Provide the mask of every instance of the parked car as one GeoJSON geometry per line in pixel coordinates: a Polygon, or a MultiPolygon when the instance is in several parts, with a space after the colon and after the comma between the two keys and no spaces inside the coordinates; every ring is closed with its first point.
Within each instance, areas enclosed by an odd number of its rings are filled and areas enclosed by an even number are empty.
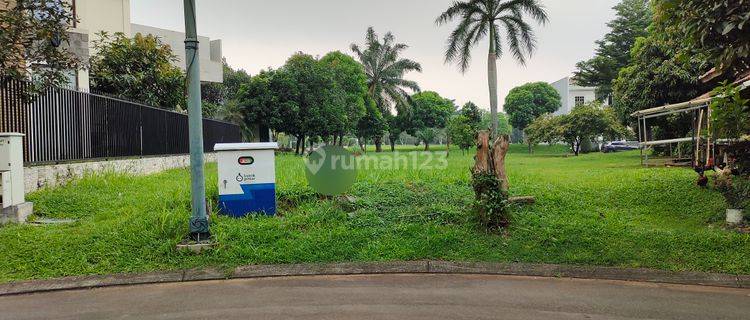
{"type": "Polygon", "coordinates": [[[602,148],[602,152],[606,153],[622,151],[637,150],[639,149],[638,142],[619,141],[615,141],[605,144],[602,148]]]}

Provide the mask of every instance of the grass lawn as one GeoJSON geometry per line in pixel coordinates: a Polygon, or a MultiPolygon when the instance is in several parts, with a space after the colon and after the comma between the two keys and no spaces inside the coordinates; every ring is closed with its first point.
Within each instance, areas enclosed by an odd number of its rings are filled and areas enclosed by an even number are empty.
{"type": "MultiPolygon", "coordinates": [[[[484,233],[476,224],[471,211],[473,195],[468,178],[474,155],[453,150],[446,170],[399,169],[363,171],[350,194],[357,200],[351,205],[338,200],[318,198],[305,184],[302,159],[288,154],[277,157],[278,190],[281,218],[253,217],[234,219],[220,216],[212,218],[212,231],[220,246],[202,256],[178,252],[173,248],[186,235],[189,212],[189,172],[185,169],[138,177],[112,174],[88,177],[57,189],[39,191],[29,196],[39,216],[79,219],[75,224],[50,226],[11,225],[0,228],[0,282],[25,279],[214,266],[230,268],[238,265],[313,262],[405,260],[433,259],[475,261],[510,261],[637,267],[750,274],[750,236],[720,228],[725,204],[720,194],[694,186],[695,173],[687,169],[640,168],[637,153],[593,154],[576,157],[562,157],[562,148],[540,148],[535,155],[526,155],[524,146],[514,145],[508,159],[512,195],[536,195],[537,205],[514,208],[512,226],[502,235],[484,233]]],[[[216,165],[208,165],[208,196],[217,199],[216,165]]],[[[367,155],[388,158],[390,153],[367,155]]]]}

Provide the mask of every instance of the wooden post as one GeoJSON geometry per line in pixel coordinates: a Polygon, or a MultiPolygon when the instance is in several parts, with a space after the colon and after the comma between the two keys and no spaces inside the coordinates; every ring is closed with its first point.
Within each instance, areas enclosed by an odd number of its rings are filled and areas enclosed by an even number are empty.
{"type": "Polygon", "coordinates": [[[711,137],[711,110],[710,105],[708,108],[707,106],[706,117],[706,131],[707,135],[706,144],[706,159],[705,166],[709,166],[713,164],[710,163],[711,157],[711,146],[712,148],[711,142],[712,144],[711,137]]]}
{"type": "Polygon", "coordinates": [[[696,129],[695,150],[694,162],[693,166],[697,168],[700,160],[701,160],[699,152],[700,152],[700,142],[701,138],[700,137],[702,127],[703,113],[703,109],[700,109],[698,117],[696,129]]]}

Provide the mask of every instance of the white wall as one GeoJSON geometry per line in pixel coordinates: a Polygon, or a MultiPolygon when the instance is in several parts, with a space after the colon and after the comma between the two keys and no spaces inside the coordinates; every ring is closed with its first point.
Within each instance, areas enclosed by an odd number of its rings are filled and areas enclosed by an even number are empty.
{"type": "MultiPolygon", "coordinates": [[[[214,82],[223,82],[223,71],[221,45],[221,41],[217,40],[211,41],[208,37],[198,36],[199,43],[201,81],[214,82]]],[[[159,37],[163,43],[170,46],[174,54],[179,58],[175,65],[186,71],[186,55],[184,47],[185,35],[183,32],[174,31],[136,24],[132,24],[131,29],[133,35],[139,33],[144,34],[150,34],[159,37]]]]}
{"type": "Polygon", "coordinates": [[[90,43],[97,39],[96,34],[102,31],[113,33],[120,32],[130,36],[131,32],[130,10],[130,0],[75,0],[76,14],[79,19],[76,29],[86,30],[89,34],[90,43]]]}
{"type": "MultiPolygon", "coordinates": [[[[96,34],[102,31],[110,33],[115,33],[120,32],[130,36],[131,31],[130,14],[130,0],[75,0],[75,11],[78,21],[75,27],[69,31],[75,33],[88,34],[89,55],[94,55],[93,46],[94,42],[100,38],[96,34]]],[[[77,76],[79,90],[88,91],[89,85],[89,74],[87,70],[79,70],[77,76]]],[[[65,0],[70,4],[73,0],[65,0]]]]}
{"type": "Polygon", "coordinates": [[[560,115],[569,114],[576,105],[576,97],[584,97],[584,103],[589,103],[596,100],[595,87],[581,87],[572,84],[569,77],[567,77],[550,84],[551,86],[557,90],[561,97],[561,107],[553,114],[560,115]]]}
{"type": "MultiPolygon", "coordinates": [[[[100,38],[96,35],[103,31],[113,34],[119,32],[131,37],[137,33],[152,34],[160,37],[164,43],[169,45],[179,60],[173,64],[185,71],[186,68],[184,42],[185,37],[184,33],[141,25],[131,24],[130,13],[130,0],[75,0],[75,7],[76,15],[79,20],[75,28],[71,28],[70,33],[88,34],[89,55],[95,54],[92,44],[100,38]]],[[[199,37],[201,61],[201,81],[216,82],[223,82],[222,45],[220,40],[211,41],[208,37],[199,37]]],[[[89,87],[89,75],[87,70],[79,70],[77,77],[79,90],[87,91],[89,87]]],[[[70,4],[74,0],[67,0],[70,4]]]]}
{"type": "MultiPolygon", "coordinates": [[[[160,156],[97,161],[86,161],[51,165],[33,166],[25,167],[23,171],[24,177],[25,193],[29,193],[45,188],[53,188],[83,177],[87,174],[111,172],[140,175],[146,175],[177,168],[184,168],[190,165],[190,155],[176,155],[174,156],[160,156]]],[[[216,162],[216,153],[205,153],[205,162],[216,162]]]]}
{"type": "Polygon", "coordinates": [[[569,78],[566,77],[551,84],[552,88],[553,86],[559,94],[561,98],[561,107],[553,114],[557,115],[568,114],[571,110],[569,102],[569,78]]]}

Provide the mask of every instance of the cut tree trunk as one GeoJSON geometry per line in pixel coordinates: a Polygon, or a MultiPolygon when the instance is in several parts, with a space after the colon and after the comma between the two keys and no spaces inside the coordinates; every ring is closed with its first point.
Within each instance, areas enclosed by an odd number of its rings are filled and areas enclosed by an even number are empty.
{"type": "Polygon", "coordinates": [[[492,172],[491,161],[489,139],[490,134],[486,131],[482,131],[478,133],[477,144],[477,154],[475,158],[475,165],[473,169],[473,173],[479,173],[492,172]]]}
{"type": "MultiPolygon", "coordinates": [[[[507,194],[509,187],[509,183],[505,163],[505,159],[510,146],[510,138],[506,135],[502,135],[495,139],[494,143],[490,144],[490,137],[491,133],[487,131],[482,131],[478,133],[477,142],[477,153],[475,159],[475,163],[472,172],[476,174],[481,173],[489,173],[495,176],[500,183],[501,190],[507,194]]],[[[534,197],[515,197],[508,200],[513,203],[534,203],[534,197]]]]}
{"type": "Polygon", "coordinates": [[[507,193],[509,189],[509,185],[505,165],[505,158],[509,148],[510,143],[508,135],[502,135],[495,140],[492,150],[493,168],[495,174],[501,183],[501,190],[507,193]]]}

